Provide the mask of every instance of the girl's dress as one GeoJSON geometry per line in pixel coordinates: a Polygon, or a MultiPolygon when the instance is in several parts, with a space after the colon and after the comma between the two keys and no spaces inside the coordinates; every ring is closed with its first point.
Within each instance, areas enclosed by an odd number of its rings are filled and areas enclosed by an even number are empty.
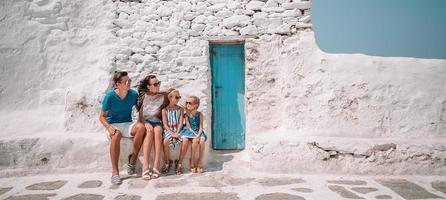
{"type": "MultiPolygon", "coordinates": [[[[166,111],[167,123],[170,128],[173,132],[176,132],[177,130],[180,119],[181,109],[178,105],[174,108],[165,107],[166,111]]],[[[169,142],[169,146],[174,148],[180,144],[181,142],[181,138],[180,136],[176,142],[174,142],[172,135],[165,129],[164,128],[163,135],[163,139],[167,138],[169,142]]]]}
{"type": "MultiPolygon", "coordinates": [[[[194,115],[196,116],[190,116],[189,114],[185,113],[185,116],[187,116],[191,127],[196,133],[198,133],[200,124],[200,112],[198,112],[194,115]]],[[[184,128],[183,129],[180,135],[181,138],[196,138],[197,135],[189,130],[186,125],[182,127],[184,128]]],[[[206,135],[203,131],[200,137],[202,139],[207,140],[207,136],[206,135]]]]}

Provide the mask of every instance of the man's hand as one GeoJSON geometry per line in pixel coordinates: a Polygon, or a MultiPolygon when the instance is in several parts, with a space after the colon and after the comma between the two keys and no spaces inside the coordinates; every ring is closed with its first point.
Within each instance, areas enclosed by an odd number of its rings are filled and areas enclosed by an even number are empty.
{"type": "Polygon", "coordinates": [[[109,135],[111,138],[116,134],[118,130],[114,127],[110,125],[107,129],[107,130],[109,133],[109,135]]]}

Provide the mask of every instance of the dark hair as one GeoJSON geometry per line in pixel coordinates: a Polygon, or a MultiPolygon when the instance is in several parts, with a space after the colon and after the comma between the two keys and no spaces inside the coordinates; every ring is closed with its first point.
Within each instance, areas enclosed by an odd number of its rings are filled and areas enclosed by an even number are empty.
{"type": "Polygon", "coordinates": [[[147,85],[149,85],[150,80],[153,79],[158,78],[154,75],[149,75],[142,79],[137,86],[137,90],[139,95],[136,107],[137,111],[139,111],[142,106],[143,101],[144,99],[144,95],[149,91],[147,87],[147,85]]]}
{"type": "Polygon", "coordinates": [[[116,87],[117,82],[118,83],[121,82],[121,78],[125,76],[128,76],[128,73],[125,71],[115,71],[113,77],[113,82],[116,87]]]}

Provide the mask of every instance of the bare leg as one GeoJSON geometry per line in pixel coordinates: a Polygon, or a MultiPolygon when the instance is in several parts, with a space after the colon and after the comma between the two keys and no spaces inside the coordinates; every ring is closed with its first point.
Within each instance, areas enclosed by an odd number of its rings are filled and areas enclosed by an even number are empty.
{"type": "Polygon", "coordinates": [[[188,138],[184,138],[181,145],[179,158],[178,161],[176,168],[176,174],[179,175],[183,173],[183,169],[182,166],[185,154],[187,153],[187,151],[189,144],[189,140],[188,138]]]}
{"type": "Polygon", "coordinates": [[[144,160],[143,163],[143,173],[148,170],[149,170],[150,162],[150,153],[152,148],[153,138],[154,140],[153,128],[150,124],[146,123],[145,125],[146,129],[146,137],[144,138],[143,151],[144,160]]]}
{"type": "Polygon", "coordinates": [[[184,138],[181,145],[180,151],[180,155],[178,161],[179,164],[182,164],[189,145],[189,140],[188,138],[184,138]]]}
{"type": "Polygon", "coordinates": [[[162,128],[160,126],[156,126],[154,129],[154,136],[155,146],[154,144],[155,150],[155,155],[154,164],[153,168],[157,170],[159,169],[159,165],[161,153],[162,141],[162,128]]]}
{"type": "Polygon", "coordinates": [[[110,154],[112,165],[112,176],[117,175],[119,175],[119,170],[118,166],[120,150],[120,141],[122,137],[121,133],[118,131],[111,139],[110,150],[110,154]]]}
{"type": "Polygon", "coordinates": [[[170,157],[170,152],[169,141],[167,138],[163,140],[163,153],[164,151],[163,159],[165,164],[168,163],[169,163],[170,157]]]}
{"type": "Polygon", "coordinates": [[[198,165],[199,171],[198,169],[199,173],[201,171],[202,173],[203,162],[205,150],[205,139],[202,139],[201,137],[199,144],[200,145],[199,150],[199,158],[198,165]]]}
{"type": "Polygon", "coordinates": [[[135,165],[137,158],[138,160],[138,155],[140,151],[142,144],[144,141],[144,139],[146,131],[144,125],[141,123],[136,123],[132,128],[131,134],[134,136],[133,141],[133,149],[132,156],[130,160],[130,164],[135,165]]]}
{"type": "Polygon", "coordinates": [[[191,172],[194,173],[196,172],[195,165],[195,156],[197,148],[199,144],[199,138],[195,138],[192,140],[191,155],[190,160],[190,164],[191,172]]]}

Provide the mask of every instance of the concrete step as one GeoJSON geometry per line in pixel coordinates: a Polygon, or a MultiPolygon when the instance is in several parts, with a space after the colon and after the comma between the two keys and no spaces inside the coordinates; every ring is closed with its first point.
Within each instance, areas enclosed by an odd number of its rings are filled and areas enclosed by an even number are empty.
{"type": "Polygon", "coordinates": [[[269,135],[258,135],[248,138],[247,150],[250,158],[250,169],[267,172],[282,173],[304,173],[308,174],[317,173],[346,174],[365,174],[369,175],[388,174],[400,175],[407,174],[442,175],[446,174],[446,140],[443,138],[421,139],[384,138],[380,139],[368,138],[319,137],[300,137],[296,135],[288,134],[278,134],[273,137],[269,135]]]}
{"type": "MultiPolygon", "coordinates": [[[[111,165],[109,153],[109,142],[104,133],[92,132],[94,133],[39,133],[34,136],[26,135],[27,136],[0,138],[0,177],[21,176],[36,174],[58,173],[97,172],[111,172],[111,165]]],[[[213,151],[207,146],[205,161],[205,166],[207,170],[214,171],[223,169],[223,163],[233,160],[233,155],[224,155],[227,153],[213,151]]],[[[127,157],[132,151],[132,140],[128,138],[122,138],[119,165],[121,170],[125,169],[124,166],[127,162],[127,157]]],[[[183,163],[185,170],[189,169],[190,146],[183,163]]],[[[179,159],[179,147],[171,151],[171,160],[179,159]]],[[[141,169],[141,162],[143,159],[142,148],[137,163],[137,171],[141,169]]],[[[152,148],[151,155],[151,166],[153,166],[154,152],[152,148]]],[[[161,153],[160,166],[163,164],[163,158],[161,153]]],[[[198,158],[198,150],[195,158],[198,158]]]]}

